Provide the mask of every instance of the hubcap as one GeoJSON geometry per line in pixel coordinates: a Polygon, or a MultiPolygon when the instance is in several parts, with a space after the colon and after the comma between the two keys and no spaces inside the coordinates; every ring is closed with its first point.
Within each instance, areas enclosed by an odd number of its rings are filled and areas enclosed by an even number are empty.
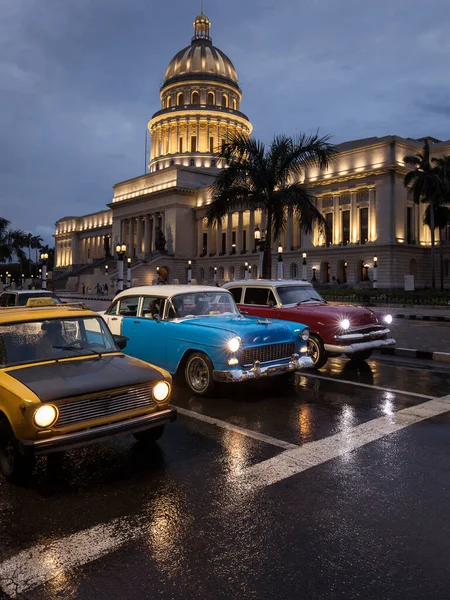
{"type": "Polygon", "coordinates": [[[313,339],[309,338],[307,343],[308,353],[308,354],[313,361],[314,364],[316,364],[318,360],[319,356],[319,349],[317,345],[313,339]]]}
{"type": "Polygon", "coordinates": [[[207,387],[209,383],[209,371],[205,361],[200,358],[195,358],[189,363],[188,374],[189,383],[192,388],[199,392],[204,391],[207,387]]]}

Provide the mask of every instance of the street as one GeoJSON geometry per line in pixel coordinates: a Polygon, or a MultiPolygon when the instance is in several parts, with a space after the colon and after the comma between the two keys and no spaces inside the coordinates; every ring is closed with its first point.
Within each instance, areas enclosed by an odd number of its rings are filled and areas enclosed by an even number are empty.
{"type": "Polygon", "coordinates": [[[58,598],[159,598],[163,599],[218,598],[384,598],[430,599],[447,595],[450,572],[447,557],[450,550],[450,522],[446,513],[450,497],[449,467],[450,418],[449,371],[430,362],[391,360],[370,361],[359,370],[336,358],[319,372],[304,373],[285,383],[278,379],[241,387],[223,388],[218,398],[193,398],[183,386],[174,388],[173,404],[180,408],[177,423],[168,426],[161,441],[148,450],[128,436],[49,458],[41,458],[33,481],[26,489],[0,482],[0,585],[5,598],[49,599],[58,598]]]}

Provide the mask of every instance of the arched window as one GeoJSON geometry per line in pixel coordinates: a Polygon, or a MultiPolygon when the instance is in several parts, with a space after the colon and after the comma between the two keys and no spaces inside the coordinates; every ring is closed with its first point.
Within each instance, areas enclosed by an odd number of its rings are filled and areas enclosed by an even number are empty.
{"type": "Polygon", "coordinates": [[[177,97],[177,106],[181,106],[184,105],[184,95],[183,93],[179,93],[177,97]]]}
{"type": "Polygon", "coordinates": [[[290,268],[290,276],[292,279],[296,279],[298,275],[298,271],[297,264],[295,263],[291,263],[290,268]]]}
{"type": "Polygon", "coordinates": [[[210,267],[209,270],[209,279],[211,282],[214,278],[214,267],[210,267]]]}
{"type": "Polygon", "coordinates": [[[211,161],[211,167],[214,168],[216,167],[216,160],[214,159],[212,160],[211,161]]]}
{"type": "Polygon", "coordinates": [[[168,97],[167,95],[166,104],[166,108],[170,108],[172,105],[172,99],[170,95],[168,97]]]}
{"type": "Polygon", "coordinates": [[[252,269],[251,272],[253,280],[258,278],[258,265],[254,265],[256,264],[252,265],[252,269]]]}
{"type": "Polygon", "coordinates": [[[190,161],[190,167],[195,167],[195,161],[196,160],[192,159],[190,161]]]}
{"type": "Polygon", "coordinates": [[[245,279],[245,272],[246,270],[244,265],[241,265],[240,270],[240,279],[243,280],[245,279]]]}
{"type": "Polygon", "coordinates": [[[235,270],[234,266],[230,266],[228,271],[229,275],[229,280],[232,281],[234,280],[235,276],[235,270]]]}
{"type": "Polygon", "coordinates": [[[321,283],[329,283],[330,281],[330,263],[329,263],[325,261],[321,263],[320,272],[320,277],[321,283]]]}
{"type": "Polygon", "coordinates": [[[170,166],[174,166],[175,165],[175,161],[173,160],[170,161],[170,166]]]}
{"type": "Polygon", "coordinates": [[[222,96],[222,107],[227,108],[228,108],[229,104],[229,102],[228,95],[224,94],[222,96]]]}
{"type": "Polygon", "coordinates": [[[237,110],[237,103],[236,99],[233,99],[233,110],[237,110]]]}
{"type": "Polygon", "coordinates": [[[200,103],[199,100],[199,93],[195,91],[195,92],[192,93],[191,102],[191,104],[197,105],[200,103]]]}
{"type": "Polygon", "coordinates": [[[205,271],[203,267],[201,267],[200,270],[200,280],[203,281],[205,277],[205,271]]]}
{"type": "Polygon", "coordinates": [[[224,269],[223,267],[219,267],[218,270],[218,278],[221,280],[225,279],[224,278],[224,269]]]}
{"type": "Polygon", "coordinates": [[[208,102],[207,100],[208,105],[214,105],[215,103],[215,94],[213,92],[209,92],[208,95],[208,102]]]}
{"type": "Polygon", "coordinates": [[[337,282],[338,284],[347,283],[348,278],[347,275],[348,269],[348,265],[347,261],[341,260],[338,262],[337,269],[337,282]]]}

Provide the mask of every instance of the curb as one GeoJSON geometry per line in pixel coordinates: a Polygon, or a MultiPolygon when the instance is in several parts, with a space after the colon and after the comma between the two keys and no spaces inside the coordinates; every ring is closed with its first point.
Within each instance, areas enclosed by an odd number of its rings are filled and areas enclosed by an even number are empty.
{"type": "Polygon", "coordinates": [[[82,300],[95,301],[111,301],[114,299],[113,298],[102,296],[67,296],[59,295],[59,297],[65,300],[79,300],[84,301],[82,300]]]}
{"type": "Polygon", "coordinates": [[[431,360],[441,362],[450,363],[450,353],[436,352],[405,348],[386,348],[378,350],[382,355],[395,356],[426,360],[431,360]]]}
{"type": "Polygon", "coordinates": [[[397,313],[393,313],[392,315],[394,319],[400,318],[401,319],[418,320],[427,321],[446,322],[450,322],[450,316],[431,316],[411,314],[397,313]]]}

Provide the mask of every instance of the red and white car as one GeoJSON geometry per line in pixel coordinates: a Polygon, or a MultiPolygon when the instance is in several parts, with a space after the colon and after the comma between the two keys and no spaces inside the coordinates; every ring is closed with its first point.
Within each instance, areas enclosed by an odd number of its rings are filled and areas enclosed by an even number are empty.
{"type": "Polygon", "coordinates": [[[311,334],[308,342],[309,352],[316,369],[324,366],[329,357],[343,355],[352,360],[364,361],[370,357],[373,349],[394,345],[395,341],[392,337],[388,326],[392,323],[392,316],[387,314],[380,318],[371,310],[364,307],[343,305],[330,305],[325,301],[310,283],[293,280],[245,280],[230,282],[224,285],[232,294],[241,312],[253,316],[299,322],[309,326],[311,334]]]}

